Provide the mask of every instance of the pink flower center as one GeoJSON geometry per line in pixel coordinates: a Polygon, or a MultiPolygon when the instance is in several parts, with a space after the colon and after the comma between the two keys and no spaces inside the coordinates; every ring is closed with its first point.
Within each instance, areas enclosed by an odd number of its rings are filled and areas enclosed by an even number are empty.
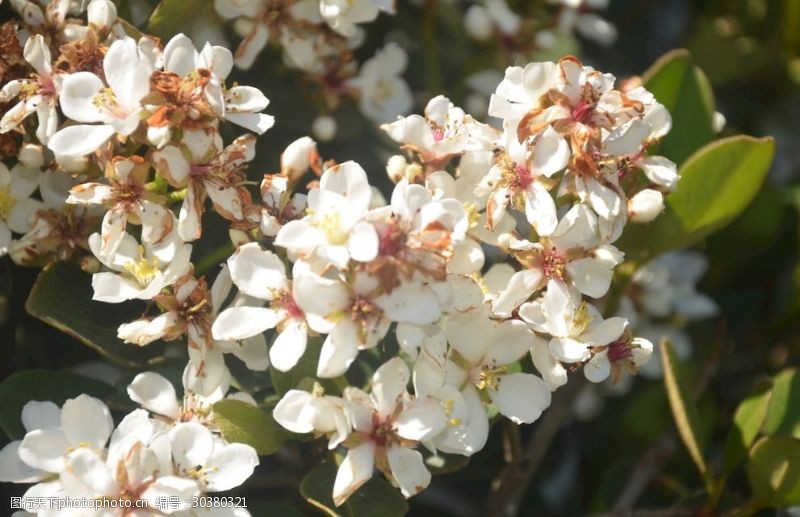
{"type": "Polygon", "coordinates": [[[631,358],[633,354],[632,349],[628,341],[624,339],[619,339],[608,345],[607,351],[607,355],[610,362],[615,363],[622,360],[626,360],[631,358]]]}
{"type": "Polygon", "coordinates": [[[529,168],[522,164],[517,164],[514,169],[516,174],[517,179],[517,183],[521,189],[526,189],[535,181],[535,177],[529,168]]]}
{"type": "Polygon", "coordinates": [[[390,417],[382,421],[380,417],[377,413],[373,413],[372,420],[373,428],[370,434],[370,438],[377,446],[385,446],[397,440],[393,429],[393,424],[390,417]]]}
{"type": "Polygon", "coordinates": [[[437,128],[433,129],[433,137],[435,142],[437,143],[441,142],[444,138],[445,134],[445,130],[442,128],[437,128]]]}
{"type": "Polygon", "coordinates": [[[552,249],[544,252],[542,264],[542,268],[545,274],[548,278],[559,279],[564,279],[566,272],[566,268],[567,260],[554,247],[552,249]]]}
{"type": "Polygon", "coordinates": [[[55,85],[51,77],[43,77],[39,76],[39,94],[45,97],[55,96],[57,92],[56,91],[55,85]]]}
{"type": "Polygon", "coordinates": [[[191,176],[202,176],[207,175],[211,171],[211,167],[208,165],[204,165],[192,164],[190,165],[189,174],[191,176]]]}
{"type": "Polygon", "coordinates": [[[290,318],[297,319],[304,319],[305,315],[301,308],[297,305],[295,301],[291,295],[287,293],[284,297],[279,300],[278,305],[279,307],[287,312],[290,318]]]}
{"type": "Polygon", "coordinates": [[[592,115],[594,110],[594,106],[585,100],[581,100],[578,104],[572,111],[571,116],[573,121],[581,123],[585,123],[588,122],[592,115]]]}
{"type": "Polygon", "coordinates": [[[392,220],[380,233],[379,238],[379,256],[394,256],[402,249],[406,241],[406,235],[398,226],[396,220],[392,220]]]}

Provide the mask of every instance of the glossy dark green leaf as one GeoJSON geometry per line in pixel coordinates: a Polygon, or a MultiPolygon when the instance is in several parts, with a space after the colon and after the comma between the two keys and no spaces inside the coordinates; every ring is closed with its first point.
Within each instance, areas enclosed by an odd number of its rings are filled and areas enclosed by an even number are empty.
{"type": "Polygon", "coordinates": [[[631,224],[626,227],[625,234],[618,244],[626,252],[627,258],[642,261],[667,251],[692,245],[726,226],[748,206],[761,188],[774,156],[774,141],[770,138],[759,139],[747,136],[736,136],[716,141],[702,148],[686,161],[680,169],[681,178],[676,191],[666,197],[666,209],[655,221],[645,224],[631,224]]]}
{"type": "Polygon", "coordinates": [[[253,446],[259,455],[267,455],[274,454],[282,445],[290,434],[276,423],[271,414],[247,403],[236,400],[223,400],[214,404],[212,416],[214,422],[219,428],[224,438],[230,442],[244,443],[253,446]]]}
{"type": "Polygon", "coordinates": [[[212,4],[211,0],[162,0],[151,14],[149,21],[149,31],[162,38],[169,38],[176,34],[185,30],[186,24],[196,17],[212,4]]]}
{"type": "Polygon", "coordinates": [[[723,472],[730,472],[746,456],[749,449],[755,440],[767,414],[767,409],[770,402],[771,386],[768,382],[759,386],[740,403],[734,414],[732,426],[726,442],[723,464],[723,472]]]}
{"type": "Polygon", "coordinates": [[[392,486],[377,473],[345,502],[339,507],[335,506],[332,497],[333,486],[338,466],[331,460],[326,459],[308,473],[300,483],[300,493],[306,500],[329,516],[358,517],[395,517],[405,515],[409,510],[408,504],[398,489],[392,486]]]}
{"type": "Polygon", "coordinates": [[[660,58],[642,77],[644,85],[671,113],[673,122],[671,132],[662,140],[657,152],[680,164],[695,151],[712,140],[715,135],[713,128],[714,101],[710,85],[701,70],[696,67],[688,51],[682,49],[669,52],[660,58]]]}
{"type": "Polygon", "coordinates": [[[788,368],[774,376],[772,394],[762,428],[762,432],[766,434],[785,434],[800,438],[800,376],[796,368],[788,368]]]}
{"type": "Polygon", "coordinates": [[[70,262],[57,262],[44,267],[30,293],[25,305],[28,313],[61,331],[66,333],[117,363],[129,367],[141,367],[160,361],[164,348],[163,344],[157,343],[143,347],[125,343],[117,337],[117,329],[120,324],[132,321],[142,314],[142,306],[134,303],[112,304],[92,301],[91,275],[85,273],[76,265],[70,262]]]}
{"type": "Polygon", "coordinates": [[[26,433],[20,419],[21,412],[25,404],[30,401],[50,401],[60,406],[68,399],[76,397],[81,394],[86,394],[103,400],[114,392],[113,387],[102,382],[79,375],[64,371],[36,370],[16,371],[0,383],[0,426],[10,439],[19,439],[26,433]]]}
{"type": "Polygon", "coordinates": [[[800,504],[800,440],[783,436],[767,436],[759,440],[751,449],[747,466],[747,472],[753,492],[754,498],[762,504],[772,506],[791,506],[800,504]]]}

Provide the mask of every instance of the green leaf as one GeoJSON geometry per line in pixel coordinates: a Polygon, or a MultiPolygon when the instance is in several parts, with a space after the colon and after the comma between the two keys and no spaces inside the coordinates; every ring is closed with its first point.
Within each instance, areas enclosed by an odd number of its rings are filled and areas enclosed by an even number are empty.
{"type": "Polygon", "coordinates": [[[224,438],[230,442],[244,443],[253,446],[259,455],[270,455],[275,453],[282,445],[289,435],[280,425],[276,423],[271,414],[265,412],[260,409],[245,402],[237,400],[223,400],[214,404],[212,416],[214,422],[219,428],[224,438]]]}
{"type": "Polygon", "coordinates": [[[192,19],[196,17],[208,8],[211,4],[211,0],[162,0],[155,9],[152,14],[149,21],[149,31],[157,36],[164,38],[169,38],[180,32],[192,19]]]}
{"type": "Polygon", "coordinates": [[[10,439],[19,439],[26,433],[20,419],[21,412],[25,404],[30,401],[50,401],[60,406],[68,399],[76,397],[81,394],[85,394],[104,399],[114,392],[113,387],[102,382],[65,371],[35,370],[19,371],[10,375],[0,383],[0,426],[10,439]]]}
{"type": "Polygon", "coordinates": [[[653,222],[645,224],[630,224],[618,244],[629,259],[641,261],[664,252],[694,244],[726,226],[748,206],[761,188],[774,155],[774,142],[772,138],[755,138],[741,135],[716,141],[701,149],[686,161],[679,171],[681,176],[677,190],[666,198],[665,211],[653,222]]]}
{"type": "Polygon", "coordinates": [[[733,425],[726,441],[723,465],[723,472],[727,473],[732,471],[745,456],[757,436],[766,416],[771,394],[771,387],[770,383],[764,383],[752,391],[745,400],[740,403],[734,414],[733,425]]]}
{"type": "Polygon", "coordinates": [[[796,368],[787,368],[773,377],[773,388],[762,430],[763,434],[786,434],[800,439],[800,377],[796,368]]]}
{"type": "Polygon", "coordinates": [[[768,436],[761,439],[754,445],[750,453],[747,471],[755,499],[761,503],[773,506],[790,506],[800,504],[800,441],[791,437],[779,436],[768,436]]]}
{"type": "Polygon", "coordinates": [[[348,517],[392,517],[405,515],[409,510],[408,504],[398,489],[392,486],[377,473],[357,491],[349,497],[347,501],[337,508],[332,499],[332,492],[338,466],[331,459],[326,459],[308,473],[300,483],[300,493],[307,501],[318,508],[331,517],[339,516],[348,517]]]}
{"type": "Polygon", "coordinates": [[[125,343],[117,337],[117,329],[120,324],[134,320],[141,315],[141,305],[133,304],[111,304],[92,301],[93,292],[90,275],[86,274],[76,264],[69,262],[56,262],[45,267],[37,279],[28,297],[25,307],[28,313],[61,331],[66,333],[110,359],[126,367],[140,367],[159,362],[165,346],[158,343],[142,347],[125,343]]]}
{"type": "Polygon", "coordinates": [[[685,391],[685,380],[681,377],[680,366],[673,346],[666,338],[659,346],[663,366],[665,387],[675,423],[680,436],[707,487],[712,487],[712,482],[708,467],[703,455],[699,437],[699,419],[697,409],[694,403],[685,391]]]}
{"type": "Polygon", "coordinates": [[[673,122],[671,132],[662,140],[657,152],[680,164],[695,151],[714,139],[713,123],[714,105],[713,94],[707,79],[700,69],[696,67],[688,51],[683,49],[670,51],[655,62],[642,78],[644,86],[671,112],[673,122]]]}

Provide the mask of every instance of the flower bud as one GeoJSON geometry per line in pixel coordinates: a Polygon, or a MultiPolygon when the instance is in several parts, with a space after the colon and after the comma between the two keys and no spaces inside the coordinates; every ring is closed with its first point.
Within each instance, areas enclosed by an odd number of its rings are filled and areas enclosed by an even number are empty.
{"type": "Polygon", "coordinates": [[[27,167],[32,168],[42,168],[44,164],[43,148],[39,145],[29,143],[22,146],[18,155],[18,161],[27,167]]]}
{"type": "Polygon", "coordinates": [[[480,5],[471,5],[465,13],[464,22],[465,30],[470,37],[477,41],[486,41],[492,36],[493,30],[493,24],[489,14],[486,8],[480,5]]]}
{"type": "Polygon", "coordinates": [[[316,142],[307,136],[298,139],[291,143],[286,148],[281,156],[281,173],[287,176],[290,180],[295,181],[305,175],[312,163],[318,160],[317,147],[316,142]]]}
{"type": "Polygon", "coordinates": [[[114,3],[109,0],[92,0],[88,6],[87,10],[88,20],[89,24],[105,29],[110,28],[112,24],[116,21],[117,15],[117,11],[114,3]]]}
{"type": "Polygon", "coordinates": [[[512,234],[507,232],[504,232],[499,235],[497,239],[497,245],[500,249],[505,251],[509,249],[511,245],[514,238],[512,234]]]}
{"type": "Polygon", "coordinates": [[[651,189],[645,189],[634,195],[628,202],[629,221],[639,223],[646,223],[652,221],[659,215],[662,210],[664,205],[663,196],[661,192],[651,189]]]}
{"type": "Polygon", "coordinates": [[[387,162],[386,168],[387,174],[392,182],[396,183],[402,179],[405,175],[406,168],[408,164],[404,156],[399,154],[391,156],[387,162]]]}
{"type": "Polygon", "coordinates": [[[336,136],[337,126],[336,120],[329,116],[320,116],[313,121],[312,126],[312,132],[317,139],[323,142],[327,142],[331,140],[336,136]]]}
{"type": "Polygon", "coordinates": [[[147,131],[147,139],[152,145],[158,149],[162,149],[166,144],[170,142],[172,134],[170,127],[166,125],[160,127],[148,126],[147,131]]]}

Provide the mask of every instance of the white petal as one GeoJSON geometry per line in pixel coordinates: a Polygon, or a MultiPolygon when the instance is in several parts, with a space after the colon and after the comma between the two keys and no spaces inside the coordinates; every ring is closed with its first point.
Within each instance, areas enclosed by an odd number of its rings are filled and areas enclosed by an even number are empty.
{"type": "Polygon", "coordinates": [[[19,453],[19,448],[22,442],[20,441],[13,441],[5,446],[0,452],[0,482],[25,483],[32,483],[37,482],[44,478],[47,474],[46,472],[33,468],[21,460],[19,453]]]}
{"type": "Polygon", "coordinates": [[[525,323],[519,320],[506,320],[492,329],[490,336],[490,342],[486,356],[484,360],[485,364],[498,365],[507,365],[523,357],[530,349],[534,341],[534,336],[525,323]]]}
{"type": "Polygon", "coordinates": [[[57,156],[74,157],[83,156],[93,152],[112,137],[116,132],[112,126],[104,125],[78,125],[67,127],[59,131],[52,136],[48,142],[48,148],[54,152],[57,156]]]}
{"type": "Polygon", "coordinates": [[[532,224],[540,236],[548,236],[554,232],[558,223],[555,202],[550,194],[541,183],[534,181],[526,191],[525,200],[525,211],[528,222],[532,224]]]}
{"type": "Polygon", "coordinates": [[[60,479],[65,491],[76,497],[87,497],[92,498],[100,496],[106,496],[113,497],[119,493],[119,489],[114,479],[102,459],[92,451],[85,449],[79,449],[69,455],[64,469],[61,473],[60,479]]]}
{"type": "Polygon", "coordinates": [[[589,331],[585,332],[580,339],[586,343],[592,345],[599,346],[608,344],[618,339],[624,332],[628,324],[627,319],[620,317],[611,317],[591,327],[589,331]]]}
{"type": "Polygon", "coordinates": [[[127,393],[132,400],[147,409],[155,413],[175,419],[180,415],[180,408],[175,390],[171,383],[166,379],[160,375],[153,372],[144,372],[137,375],[127,389],[127,393]]]}
{"type": "Polygon", "coordinates": [[[68,75],[63,78],[59,95],[60,106],[66,117],[75,121],[85,123],[99,122],[104,120],[104,116],[95,103],[94,99],[104,87],[102,82],[95,74],[88,72],[80,72],[68,75]]]}
{"type": "Polygon", "coordinates": [[[346,320],[338,323],[326,338],[321,349],[317,371],[318,376],[324,378],[331,378],[336,377],[345,373],[354,360],[358,353],[358,345],[359,341],[358,330],[354,322],[346,320]]]}
{"type": "Polygon", "coordinates": [[[377,256],[379,241],[377,233],[374,226],[366,222],[359,222],[352,229],[348,241],[348,250],[352,259],[361,262],[368,262],[372,260],[377,256]]]}
{"type": "Polygon", "coordinates": [[[548,346],[550,352],[554,358],[562,362],[571,363],[582,362],[587,360],[592,356],[586,344],[580,341],[567,337],[553,337],[548,346]]]}
{"type": "Polygon", "coordinates": [[[288,284],[284,265],[280,258],[271,251],[262,250],[257,243],[249,243],[240,247],[227,261],[232,280],[242,291],[251,296],[264,300],[272,300],[276,291],[285,290],[288,284]]]}
{"type": "Polygon", "coordinates": [[[595,298],[599,298],[605,295],[610,287],[613,274],[612,270],[606,267],[593,258],[585,257],[568,263],[566,267],[568,273],[576,288],[582,293],[595,298]]]}
{"type": "Polygon", "coordinates": [[[26,430],[30,431],[38,429],[55,429],[61,427],[61,410],[55,403],[48,401],[29,401],[23,408],[21,415],[21,420],[26,430]]]}
{"type": "Polygon", "coordinates": [[[196,422],[185,422],[177,425],[170,430],[169,437],[172,448],[172,453],[176,466],[183,471],[192,471],[198,466],[204,466],[212,455],[214,446],[213,434],[206,427],[196,422]]]}
{"type": "Polygon", "coordinates": [[[603,349],[603,351],[595,355],[588,363],[584,365],[583,370],[584,376],[590,381],[596,383],[602,382],[609,377],[611,370],[611,365],[607,357],[607,351],[603,349]]]}
{"type": "Polygon", "coordinates": [[[57,429],[31,431],[23,438],[18,451],[20,459],[29,466],[48,472],[57,473],[63,469],[65,457],[71,445],[62,431],[57,429]]]}
{"type": "Polygon", "coordinates": [[[371,478],[373,474],[374,464],[375,444],[370,441],[349,450],[345,458],[340,465],[335,479],[333,491],[333,499],[336,506],[340,506],[359,488],[371,478]]]}
{"type": "Polygon", "coordinates": [[[441,309],[439,305],[439,300],[435,292],[427,285],[417,282],[405,282],[393,289],[391,293],[379,296],[375,302],[384,311],[386,316],[395,322],[406,322],[421,325],[436,322],[441,315],[441,309]]]}
{"type": "Polygon", "coordinates": [[[225,310],[218,315],[212,326],[212,332],[215,339],[226,341],[244,339],[261,333],[276,326],[283,317],[272,309],[257,307],[242,307],[232,307],[225,310]]]}
{"type": "Polygon", "coordinates": [[[297,390],[288,390],[275,407],[273,411],[273,416],[276,422],[289,431],[300,434],[309,433],[315,429],[309,420],[302,418],[304,408],[313,400],[313,395],[305,391],[297,390]]]}
{"type": "Polygon", "coordinates": [[[72,445],[87,444],[94,449],[103,449],[114,427],[113,421],[108,408],[103,402],[87,395],[81,395],[75,398],[67,400],[62,407],[61,420],[63,432],[72,445]]]}
{"type": "Polygon", "coordinates": [[[444,430],[447,424],[447,417],[440,401],[433,398],[419,398],[410,402],[397,417],[394,421],[395,429],[398,435],[409,440],[420,441],[433,438],[444,430]]]}
{"type": "Polygon", "coordinates": [[[534,292],[542,287],[544,277],[541,270],[537,269],[529,269],[515,272],[505,289],[493,300],[492,306],[492,310],[497,316],[509,317],[515,308],[528,299],[534,292]]]}
{"type": "Polygon", "coordinates": [[[374,372],[373,379],[372,394],[378,413],[383,416],[388,416],[392,414],[401,397],[406,391],[406,387],[410,377],[410,373],[405,363],[399,358],[395,357],[385,363],[374,372]]]}
{"type": "Polygon", "coordinates": [[[207,490],[212,492],[225,491],[241,485],[251,476],[259,462],[257,452],[252,446],[241,443],[231,443],[222,447],[216,446],[214,453],[205,469],[205,478],[207,482],[207,490]]]}
{"type": "Polygon", "coordinates": [[[517,424],[534,422],[551,403],[551,392],[543,380],[533,374],[519,373],[513,373],[502,377],[498,390],[489,390],[489,395],[497,407],[499,412],[517,424]]]}
{"type": "Polygon", "coordinates": [[[549,177],[566,167],[570,157],[570,150],[567,141],[555,131],[550,125],[535,142],[532,152],[532,168],[536,173],[549,177]]]}
{"type": "Polygon", "coordinates": [[[408,498],[413,496],[425,489],[430,483],[432,476],[425,466],[422,454],[418,451],[409,449],[398,445],[392,445],[387,452],[387,457],[392,474],[400,489],[404,497],[408,498]]]}
{"type": "Polygon", "coordinates": [[[287,321],[286,325],[274,341],[269,351],[270,360],[273,366],[279,371],[286,372],[290,370],[294,367],[305,352],[307,343],[307,331],[304,321],[292,318],[287,321]]]}

